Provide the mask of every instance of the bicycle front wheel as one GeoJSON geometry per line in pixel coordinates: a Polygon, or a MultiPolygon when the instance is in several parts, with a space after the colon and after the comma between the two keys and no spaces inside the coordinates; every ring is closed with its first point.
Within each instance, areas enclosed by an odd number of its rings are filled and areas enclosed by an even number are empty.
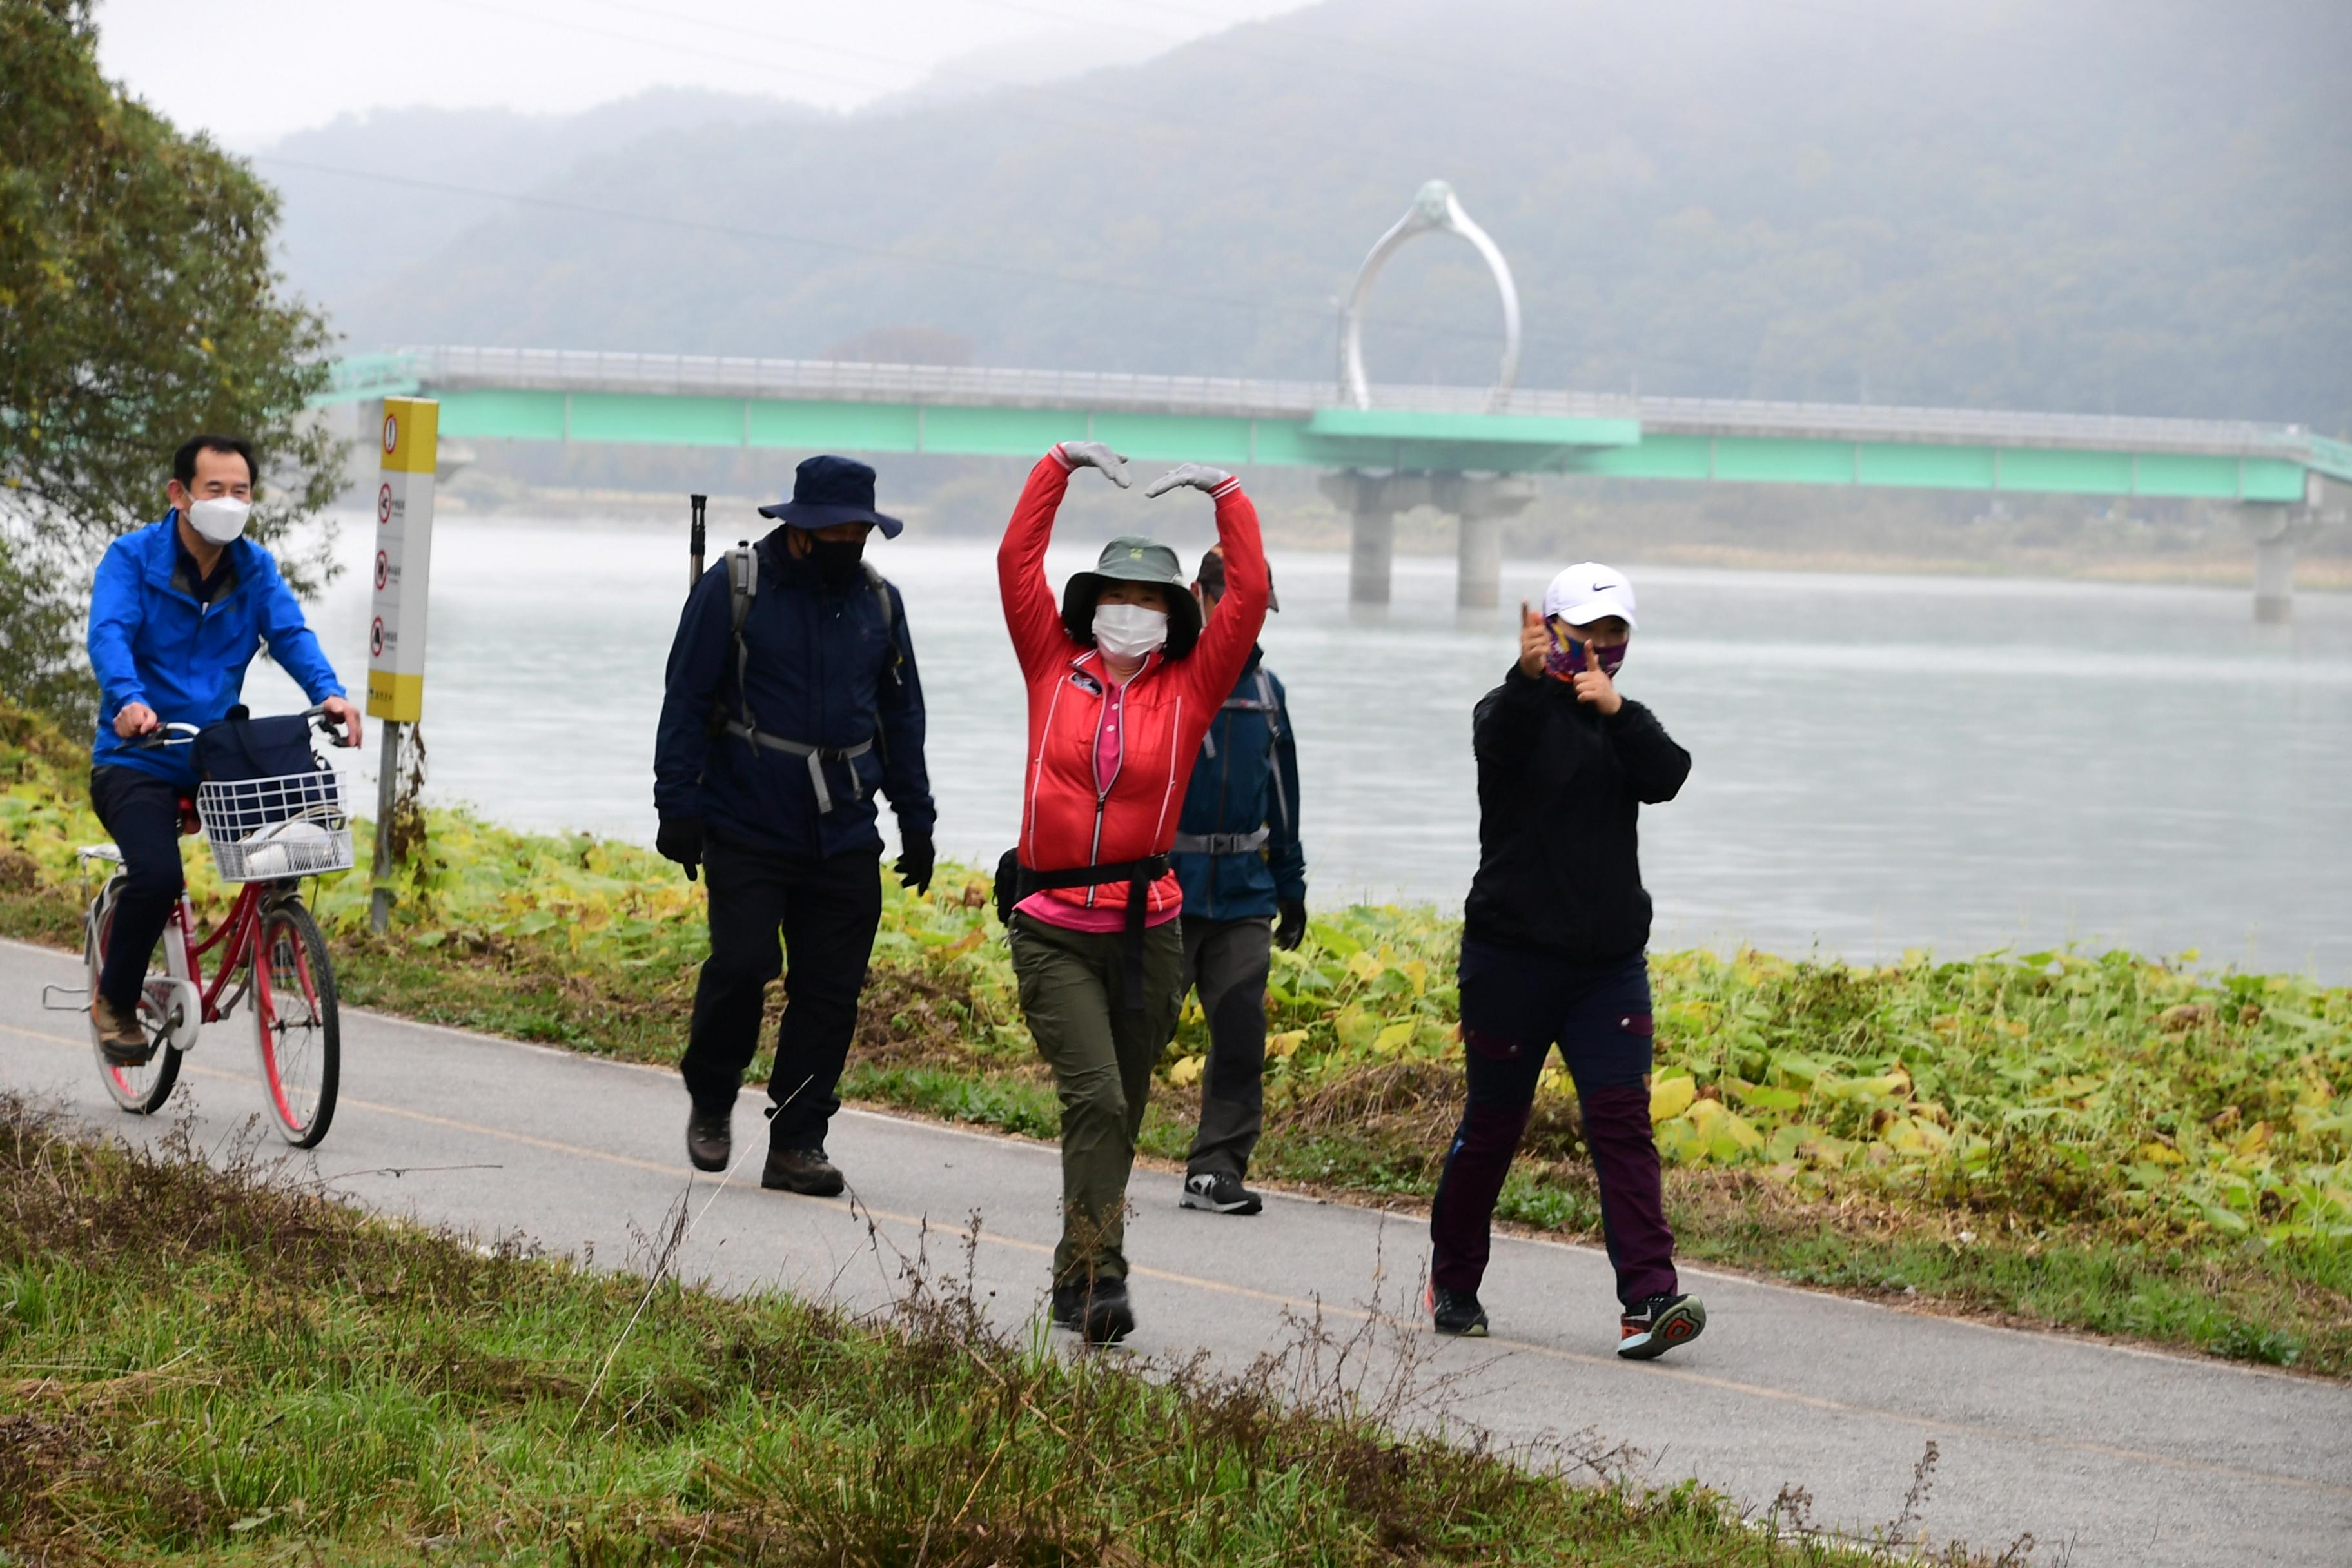
{"type": "Polygon", "coordinates": [[[339,1077],[340,1027],[335,986],[323,934],[299,899],[290,896],[268,903],[259,913],[259,942],[253,963],[252,996],[258,1060],[268,1107],[282,1136],[296,1148],[312,1148],[326,1135],[335,1108],[339,1077]]]}
{"type": "MultiPolygon", "coordinates": [[[[138,1022],[152,1044],[153,1053],[145,1064],[122,1067],[108,1060],[93,1020],[91,1029],[93,1051],[100,1076],[112,1099],[126,1111],[142,1115],[154,1114],[167,1100],[175,1084],[183,1054],[169,1044],[171,1031],[152,994],[152,983],[169,973],[169,944],[180,935],[175,921],[159,938],[149,966],[150,994],[142,995],[138,1022]]],[[[85,953],[89,994],[96,999],[104,956],[111,935],[121,881],[116,878],[100,893],[88,916],[85,953]]]]}

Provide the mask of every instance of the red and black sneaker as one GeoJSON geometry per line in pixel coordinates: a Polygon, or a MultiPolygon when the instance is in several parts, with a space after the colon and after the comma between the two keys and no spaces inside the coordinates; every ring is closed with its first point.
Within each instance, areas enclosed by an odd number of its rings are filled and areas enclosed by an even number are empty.
{"type": "Polygon", "coordinates": [[[1696,1339],[1704,1330],[1707,1320],[1703,1303],[1694,1296],[1660,1293],[1648,1298],[1636,1308],[1624,1313],[1621,1320],[1621,1340],[1616,1353],[1625,1359],[1652,1359],[1696,1339]]]}

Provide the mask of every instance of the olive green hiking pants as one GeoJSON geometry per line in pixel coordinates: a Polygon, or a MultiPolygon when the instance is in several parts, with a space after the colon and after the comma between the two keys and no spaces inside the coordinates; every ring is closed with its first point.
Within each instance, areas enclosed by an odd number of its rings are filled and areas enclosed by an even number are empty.
{"type": "Polygon", "coordinates": [[[1070,1283],[1089,1278],[1124,1279],[1128,1270],[1123,1247],[1127,1188],[1155,1067],[1176,1028],[1182,994],[1182,946],[1179,921],[1168,921],[1143,933],[1143,1008],[1125,1006],[1125,933],[1073,932],[1016,912],[1009,934],[1021,1005],[1041,1056],[1055,1074],[1062,1115],[1063,1234],[1054,1258],[1055,1283],[1070,1283]]]}

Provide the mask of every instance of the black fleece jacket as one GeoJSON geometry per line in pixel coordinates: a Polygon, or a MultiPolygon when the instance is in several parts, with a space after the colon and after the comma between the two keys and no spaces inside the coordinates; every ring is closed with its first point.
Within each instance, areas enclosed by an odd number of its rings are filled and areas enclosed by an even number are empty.
{"type": "Polygon", "coordinates": [[[1648,941],[1653,906],[1639,877],[1636,826],[1639,805],[1674,799],[1691,769],[1690,755],[1671,739],[1647,707],[1628,699],[1607,719],[1577,700],[1570,686],[1548,677],[1528,678],[1515,665],[1503,682],[1476,704],[1473,744],[1478,769],[1481,860],[1465,904],[1465,939],[1549,954],[1573,963],[1601,963],[1638,954],[1648,941]]]}

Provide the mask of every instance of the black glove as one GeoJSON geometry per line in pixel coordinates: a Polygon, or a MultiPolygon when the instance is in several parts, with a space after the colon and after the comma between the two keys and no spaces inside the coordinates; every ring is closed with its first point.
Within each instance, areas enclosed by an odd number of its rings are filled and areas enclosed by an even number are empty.
{"type": "Polygon", "coordinates": [[[1299,946],[1306,933],[1307,923],[1307,910],[1304,900],[1278,900],[1278,912],[1274,937],[1275,944],[1285,951],[1294,951],[1299,946]]]}
{"type": "Polygon", "coordinates": [[[935,865],[935,851],[933,840],[929,835],[907,833],[902,837],[902,853],[893,867],[904,885],[920,895],[927,895],[932,882],[935,865]]]}
{"type": "Polygon", "coordinates": [[[659,822],[656,838],[656,849],[661,856],[681,865],[690,881],[697,879],[698,867],[704,857],[705,824],[700,818],[666,817],[659,822]]]}

